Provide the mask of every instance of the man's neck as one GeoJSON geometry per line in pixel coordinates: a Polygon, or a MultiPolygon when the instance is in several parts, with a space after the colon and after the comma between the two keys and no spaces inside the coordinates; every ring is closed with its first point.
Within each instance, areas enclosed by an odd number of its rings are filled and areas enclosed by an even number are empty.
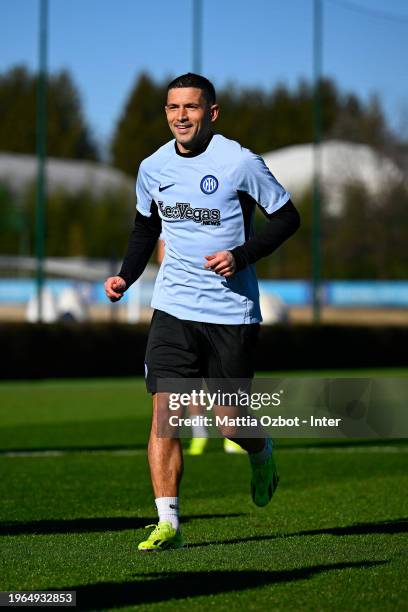
{"type": "Polygon", "coordinates": [[[185,149],[183,146],[183,152],[177,142],[175,142],[175,149],[177,154],[183,157],[194,157],[203,153],[207,148],[213,136],[212,131],[207,138],[203,141],[190,149],[185,149]]]}

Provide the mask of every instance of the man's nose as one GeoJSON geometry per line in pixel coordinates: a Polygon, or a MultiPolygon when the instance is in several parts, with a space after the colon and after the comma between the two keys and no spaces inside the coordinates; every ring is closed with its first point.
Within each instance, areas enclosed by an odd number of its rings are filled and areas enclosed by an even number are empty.
{"type": "Polygon", "coordinates": [[[178,117],[177,117],[179,121],[183,121],[187,120],[188,116],[187,108],[180,106],[178,110],[178,117]]]}

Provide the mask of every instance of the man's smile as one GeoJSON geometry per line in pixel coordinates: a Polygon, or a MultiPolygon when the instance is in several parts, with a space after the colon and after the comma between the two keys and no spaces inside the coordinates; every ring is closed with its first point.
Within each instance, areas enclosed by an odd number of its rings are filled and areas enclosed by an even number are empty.
{"type": "Polygon", "coordinates": [[[192,126],[191,124],[177,124],[176,123],[175,128],[181,132],[185,132],[189,129],[193,127],[192,126]]]}

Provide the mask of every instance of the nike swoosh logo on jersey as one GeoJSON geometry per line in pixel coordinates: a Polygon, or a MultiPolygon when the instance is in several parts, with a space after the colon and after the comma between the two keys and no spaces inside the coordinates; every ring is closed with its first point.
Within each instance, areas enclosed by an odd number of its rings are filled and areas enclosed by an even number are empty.
{"type": "Polygon", "coordinates": [[[171,184],[163,186],[160,185],[159,188],[159,192],[161,192],[175,185],[174,183],[172,184],[171,184]]]}

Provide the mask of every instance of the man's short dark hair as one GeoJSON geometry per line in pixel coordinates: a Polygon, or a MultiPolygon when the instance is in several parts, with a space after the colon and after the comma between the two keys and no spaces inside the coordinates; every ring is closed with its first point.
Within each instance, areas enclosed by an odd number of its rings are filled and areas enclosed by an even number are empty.
{"type": "Polygon", "coordinates": [[[216,94],[215,89],[212,83],[206,78],[200,75],[192,73],[187,73],[176,78],[170,83],[167,88],[167,93],[170,89],[179,88],[185,88],[190,87],[197,88],[202,90],[204,96],[210,105],[215,104],[216,100],[216,94]]]}

